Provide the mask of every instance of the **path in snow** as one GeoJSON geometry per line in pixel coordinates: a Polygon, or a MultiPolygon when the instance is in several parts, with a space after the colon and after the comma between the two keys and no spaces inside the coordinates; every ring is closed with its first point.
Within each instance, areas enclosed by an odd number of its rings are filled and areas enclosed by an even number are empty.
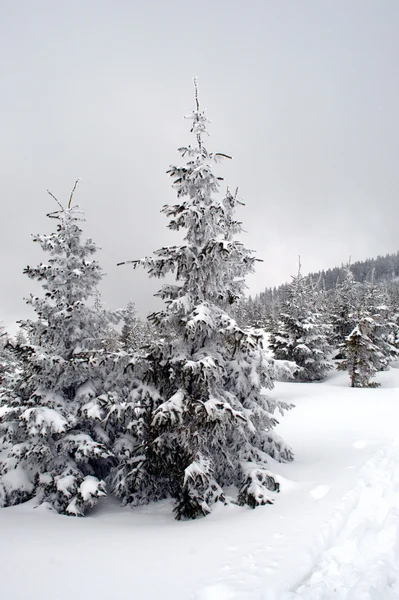
{"type": "MultiPolygon", "coordinates": [[[[338,374],[334,374],[325,383],[304,388],[302,384],[279,384],[278,395],[286,400],[297,397],[297,407],[282,420],[280,431],[284,439],[293,439],[295,435],[296,461],[290,464],[272,465],[271,469],[283,476],[281,495],[269,510],[271,519],[253,530],[244,547],[239,543],[232,549],[219,576],[191,596],[196,600],[354,600],[399,600],[399,591],[394,561],[399,562],[399,549],[396,544],[399,522],[396,511],[399,506],[399,443],[390,442],[397,435],[399,372],[397,368],[379,375],[383,388],[360,390],[340,387],[348,383],[338,374]],[[302,413],[301,420],[295,413],[299,406],[302,413]]],[[[248,517],[248,528],[256,524],[248,517]]]]}
{"type": "MultiPolygon", "coordinates": [[[[315,570],[295,591],[285,594],[281,600],[397,600],[399,596],[399,442],[398,441],[380,451],[370,460],[362,471],[357,487],[345,498],[341,507],[322,531],[322,539],[327,540],[327,547],[319,559],[315,570]],[[340,534],[333,536],[336,529],[341,529],[340,534]]],[[[266,592],[264,600],[269,600],[266,592]]]]}
{"type": "MultiPolygon", "coordinates": [[[[295,590],[283,592],[284,585],[266,587],[262,590],[245,591],[221,582],[206,587],[195,597],[199,600],[383,600],[398,600],[399,596],[399,440],[377,452],[362,469],[356,487],[344,497],[339,507],[323,527],[319,536],[314,542],[310,553],[312,560],[304,552],[304,557],[308,572],[295,590]]],[[[249,578],[254,565],[249,554],[246,558],[249,578]]],[[[328,490],[320,486],[315,491],[316,498],[325,494],[328,490]]]]}

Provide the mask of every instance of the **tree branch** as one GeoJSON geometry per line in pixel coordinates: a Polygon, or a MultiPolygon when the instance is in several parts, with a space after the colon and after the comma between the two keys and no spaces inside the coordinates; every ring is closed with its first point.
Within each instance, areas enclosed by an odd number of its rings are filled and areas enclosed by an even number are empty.
{"type": "MultiPolygon", "coordinates": [[[[64,209],[62,205],[54,194],[48,189],[47,188],[47,193],[54,199],[59,206],[62,212],[64,212],[64,209]]],[[[49,214],[53,214],[55,213],[51,213],[49,214]]]]}
{"type": "Polygon", "coordinates": [[[80,178],[78,178],[75,182],[74,186],[71,192],[70,197],[68,204],[68,209],[70,209],[74,193],[80,180],[80,178]]]}

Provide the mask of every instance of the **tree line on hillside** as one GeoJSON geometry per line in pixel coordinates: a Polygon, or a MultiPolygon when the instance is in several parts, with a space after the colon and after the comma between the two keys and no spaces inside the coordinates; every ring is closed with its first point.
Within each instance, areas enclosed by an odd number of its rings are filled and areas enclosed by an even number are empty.
{"type": "MultiPolygon", "coordinates": [[[[357,261],[351,264],[350,268],[355,280],[359,283],[367,283],[372,277],[374,284],[384,284],[388,286],[396,287],[396,282],[399,278],[399,251],[395,254],[389,254],[372,259],[367,259],[363,261],[357,261]]],[[[277,287],[268,288],[256,295],[245,300],[245,320],[254,324],[263,326],[266,320],[280,311],[281,304],[285,297],[289,284],[285,283],[277,287]]],[[[312,281],[317,282],[320,288],[327,292],[332,291],[345,279],[347,270],[345,265],[308,274],[307,278],[312,281]]]]}
{"type": "Polygon", "coordinates": [[[213,167],[230,156],[208,151],[204,144],[208,121],[200,107],[196,86],[195,109],[189,117],[195,144],[179,148],[183,163],[169,168],[178,202],[163,208],[170,229],[186,233],[182,244],[160,248],[152,256],[127,262],[134,268],[145,268],[150,277],[162,278],[172,272],[176,283],[163,285],[158,294],[164,302],[164,309],[150,315],[146,323],[136,317],[133,301],[124,310],[106,310],[97,289],[104,275],[96,257],[97,246],[92,239],[82,239],[83,212],[74,203],[77,182],[65,207],[52,193],[58,209],[48,214],[57,226],[53,234],[32,236],[47,256],[46,262],[26,267],[25,274],[42,285],[42,294],[26,298],[36,317],[21,322],[18,337],[12,341],[0,327],[0,506],[6,507],[31,500],[66,515],[84,515],[107,491],[116,495],[124,505],[135,506],[172,497],[177,520],[208,515],[217,501],[255,507],[273,502],[280,487],[269,466],[270,458],[282,462],[294,460],[291,448],[275,431],[277,418],[292,407],[269,393],[277,378],[311,381],[321,381],[333,367],[334,356],[339,355],[338,368],[347,370],[353,387],[373,386],[372,376],[398,354],[399,289],[356,281],[349,266],[335,289],[327,291],[299,272],[288,286],[278,310],[261,323],[251,323],[244,297],[246,276],[254,270],[256,258],[238,239],[242,229],[234,214],[240,197],[228,189],[220,196],[220,178],[213,167]]]}
{"type": "MultiPolygon", "coordinates": [[[[303,277],[299,268],[298,273],[287,286],[284,297],[276,315],[271,315],[262,323],[269,336],[269,345],[276,358],[295,362],[298,367],[294,374],[294,379],[298,381],[319,381],[325,378],[328,372],[335,367],[348,372],[351,387],[377,387],[378,385],[373,379],[376,373],[387,369],[390,362],[399,357],[399,283],[393,280],[388,284],[376,284],[373,277],[361,283],[356,280],[349,264],[344,269],[344,278],[336,284],[335,288],[327,291],[309,277],[303,277]]],[[[244,301],[240,318],[246,320],[244,301]]]]}

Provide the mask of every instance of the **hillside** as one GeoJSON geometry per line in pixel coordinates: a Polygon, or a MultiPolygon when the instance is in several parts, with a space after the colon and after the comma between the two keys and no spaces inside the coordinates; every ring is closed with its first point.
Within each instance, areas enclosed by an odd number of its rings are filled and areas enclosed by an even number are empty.
{"type": "MultiPolygon", "coordinates": [[[[377,284],[388,284],[399,279],[399,251],[395,254],[389,254],[351,263],[351,270],[357,282],[362,283],[371,279],[377,284]]],[[[280,303],[284,297],[287,287],[287,283],[283,283],[279,287],[267,288],[262,292],[247,299],[245,307],[245,316],[244,320],[252,324],[258,324],[270,315],[278,312],[280,303]]],[[[310,273],[306,276],[314,282],[318,282],[321,288],[327,292],[331,290],[335,289],[336,285],[342,281],[344,276],[344,267],[342,265],[320,271],[310,273]]]]}

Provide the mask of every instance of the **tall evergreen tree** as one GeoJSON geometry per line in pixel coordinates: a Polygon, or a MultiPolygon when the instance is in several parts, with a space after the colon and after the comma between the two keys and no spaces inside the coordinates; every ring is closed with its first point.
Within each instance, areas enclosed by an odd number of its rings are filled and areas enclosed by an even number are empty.
{"type": "Polygon", "coordinates": [[[322,298],[322,294],[313,283],[302,276],[299,265],[298,273],[286,290],[285,298],[282,304],[282,311],[278,320],[273,323],[274,328],[270,336],[270,346],[278,360],[286,360],[295,362],[299,367],[295,375],[296,379],[300,381],[315,381],[323,379],[332,367],[329,358],[331,351],[330,339],[332,328],[328,321],[322,298]]]}
{"type": "Polygon", "coordinates": [[[158,295],[166,302],[165,310],[152,314],[151,320],[160,329],[161,339],[152,342],[147,354],[136,366],[141,377],[124,406],[128,426],[123,441],[118,441],[120,463],[113,477],[115,492],[126,502],[134,505],[171,496],[177,501],[176,518],[192,518],[210,513],[214,501],[225,499],[223,486],[234,484],[239,488],[238,502],[252,506],[272,502],[271,490],[279,488],[268,468],[268,455],[283,462],[293,458],[291,449],[272,431],[277,422],[273,414],[289,407],[267,397],[263,388],[272,388],[272,365],[263,352],[260,334],[240,328],[231,315],[231,309],[244,292],[246,275],[253,270],[255,258],[235,237],[241,230],[241,225],[233,216],[239,199],[228,191],[221,201],[217,196],[221,179],[213,173],[212,166],[227,155],[208,152],[203,143],[208,121],[199,105],[196,86],[196,108],[190,117],[196,144],[178,149],[185,160],[183,166],[172,166],[169,171],[178,199],[178,204],[163,207],[171,230],[185,230],[183,245],[160,248],[152,257],[133,262],[148,269],[150,276],[160,278],[171,272],[175,273],[177,283],[163,286],[158,295]]]}
{"type": "Polygon", "coordinates": [[[22,375],[4,397],[0,410],[0,438],[5,449],[0,458],[0,493],[3,505],[12,505],[36,496],[38,503],[47,502],[60,513],[81,515],[105,493],[101,477],[110,454],[105,445],[106,435],[95,416],[89,411],[90,400],[102,391],[98,388],[101,377],[99,342],[105,324],[89,301],[102,277],[101,269],[97,261],[91,259],[98,249],[91,238],[82,243],[79,222],[85,219],[77,206],[71,206],[76,183],[67,207],[47,215],[58,222],[57,231],[48,235],[36,235],[32,237],[50,257],[47,262],[36,267],[28,266],[24,272],[29,278],[42,284],[44,295],[40,297],[31,295],[27,300],[36,313],[37,318],[23,323],[24,329],[28,332],[29,344],[19,347],[23,366],[22,375]]]}

